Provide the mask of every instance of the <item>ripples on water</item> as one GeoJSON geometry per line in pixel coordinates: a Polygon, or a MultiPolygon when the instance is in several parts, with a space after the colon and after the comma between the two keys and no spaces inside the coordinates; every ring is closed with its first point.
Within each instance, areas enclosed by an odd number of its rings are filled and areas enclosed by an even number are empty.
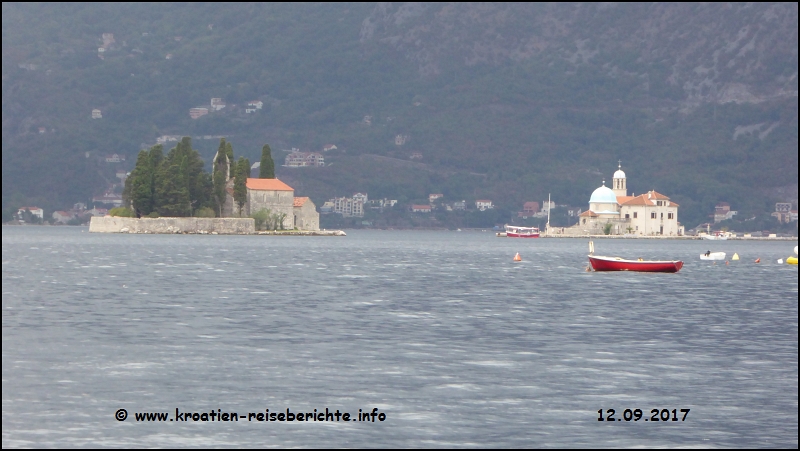
{"type": "Polygon", "coordinates": [[[586,240],[515,240],[477,232],[350,231],[348,237],[93,235],[80,228],[3,227],[3,357],[3,446],[190,446],[371,447],[494,446],[505,447],[654,446],[797,447],[798,268],[774,262],[789,255],[796,242],[596,240],[597,254],[686,260],[678,274],[586,273],[586,240]],[[388,415],[384,423],[135,423],[135,411],[185,411],[247,412],[336,408],[353,413],[377,407],[388,415]],[[692,409],[684,423],[597,422],[597,409],[642,408],[647,419],[651,408],[692,409]],[[698,260],[709,247],[743,257],[731,266],[698,260]],[[127,422],[117,422],[112,415],[121,407],[131,412],[127,422]],[[511,261],[517,251],[524,257],[521,263],[511,261]]]}

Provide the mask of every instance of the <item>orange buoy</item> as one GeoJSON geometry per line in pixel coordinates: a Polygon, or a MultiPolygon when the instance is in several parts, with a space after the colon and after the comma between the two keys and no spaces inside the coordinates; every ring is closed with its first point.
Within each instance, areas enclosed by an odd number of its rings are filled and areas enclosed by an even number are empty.
{"type": "Polygon", "coordinates": [[[515,262],[519,262],[523,260],[522,259],[519,253],[516,253],[516,254],[513,259],[515,262]]]}
{"type": "Polygon", "coordinates": [[[755,261],[755,263],[760,263],[760,258],[757,258],[755,261]]]}
{"type": "Polygon", "coordinates": [[[725,264],[728,265],[729,265],[729,262],[726,260],[725,264]]]}

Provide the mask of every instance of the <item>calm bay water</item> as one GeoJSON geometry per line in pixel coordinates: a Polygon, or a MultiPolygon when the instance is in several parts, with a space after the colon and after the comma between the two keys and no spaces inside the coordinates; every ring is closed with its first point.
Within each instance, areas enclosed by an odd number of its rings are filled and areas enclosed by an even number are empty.
{"type": "Polygon", "coordinates": [[[595,240],[597,254],[686,260],[678,274],[586,273],[588,243],[581,239],[512,239],[476,232],[348,231],[348,237],[201,236],[89,234],[85,228],[3,227],[2,264],[2,447],[155,446],[394,447],[630,447],[635,446],[798,447],[798,268],[775,262],[790,255],[797,242],[617,240],[595,240]],[[134,412],[231,412],[339,410],[353,415],[376,407],[387,415],[384,422],[135,422],[134,412]],[[626,408],[644,410],[642,421],[597,422],[598,409],[616,409],[618,419],[626,408]],[[654,409],[692,409],[684,421],[644,422],[654,409]],[[742,259],[727,266],[698,260],[705,250],[738,252],[742,259]],[[114,419],[118,408],[129,411],[125,422],[114,419]],[[523,262],[511,261],[517,251],[523,262]]]}

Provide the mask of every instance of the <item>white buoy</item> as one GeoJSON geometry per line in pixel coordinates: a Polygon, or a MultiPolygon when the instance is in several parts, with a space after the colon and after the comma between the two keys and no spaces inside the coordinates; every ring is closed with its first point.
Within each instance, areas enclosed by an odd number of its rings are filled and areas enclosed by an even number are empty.
{"type": "Polygon", "coordinates": [[[777,262],[779,264],[783,264],[784,260],[783,262],[783,259],[778,259],[777,262]]]}

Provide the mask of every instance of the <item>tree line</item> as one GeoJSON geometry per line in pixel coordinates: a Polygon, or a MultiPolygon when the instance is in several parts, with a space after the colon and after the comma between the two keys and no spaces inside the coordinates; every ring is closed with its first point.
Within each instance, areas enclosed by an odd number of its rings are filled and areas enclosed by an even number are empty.
{"type": "MultiPolygon", "coordinates": [[[[185,137],[165,155],[161,144],[139,152],[135,167],[126,181],[123,196],[128,216],[141,217],[187,217],[191,216],[206,217],[221,217],[225,214],[224,208],[228,195],[229,181],[233,179],[232,193],[233,202],[240,217],[247,199],[246,181],[250,174],[250,163],[248,159],[240,156],[238,161],[234,160],[233,145],[222,138],[209,175],[204,169],[204,163],[199,154],[192,146],[190,137],[185,137]]],[[[274,163],[268,143],[262,149],[259,178],[275,178],[274,163]]]]}

